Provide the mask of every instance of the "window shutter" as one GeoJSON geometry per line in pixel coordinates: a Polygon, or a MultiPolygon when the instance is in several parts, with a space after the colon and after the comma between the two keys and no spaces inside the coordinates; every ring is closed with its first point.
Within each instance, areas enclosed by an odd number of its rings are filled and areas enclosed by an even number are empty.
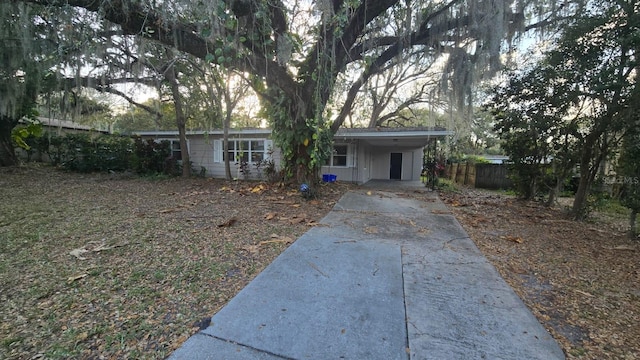
{"type": "Polygon", "coordinates": [[[264,144],[265,149],[264,160],[271,159],[271,153],[273,149],[273,141],[271,140],[265,140],[264,144]]]}
{"type": "Polygon", "coordinates": [[[223,160],[223,147],[222,140],[217,139],[213,141],[213,157],[214,163],[221,163],[223,160]]]}

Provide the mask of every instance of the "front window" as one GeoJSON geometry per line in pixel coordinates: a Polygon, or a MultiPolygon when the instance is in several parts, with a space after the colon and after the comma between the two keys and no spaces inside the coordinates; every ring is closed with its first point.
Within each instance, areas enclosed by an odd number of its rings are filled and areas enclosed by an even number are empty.
{"type": "Polygon", "coordinates": [[[265,158],[265,140],[229,140],[229,149],[227,155],[232,162],[240,162],[257,163],[263,161],[265,158]]]}
{"type": "Polygon", "coordinates": [[[175,159],[179,160],[182,159],[181,153],[181,149],[179,140],[171,140],[171,156],[175,159]]]}
{"type": "Polygon", "coordinates": [[[348,145],[334,145],[333,150],[331,156],[327,160],[325,165],[331,166],[342,167],[347,167],[348,149],[348,145]]]}
{"type": "Polygon", "coordinates": [[[164,138],[166,139],[155,139],[154,141],[159,143],[165,141],[169,142],[170,146],[170,156],[175,159],[180,161],[182,157],[180,143],[179,139],[173,138],[168,139],[164,138]]]}

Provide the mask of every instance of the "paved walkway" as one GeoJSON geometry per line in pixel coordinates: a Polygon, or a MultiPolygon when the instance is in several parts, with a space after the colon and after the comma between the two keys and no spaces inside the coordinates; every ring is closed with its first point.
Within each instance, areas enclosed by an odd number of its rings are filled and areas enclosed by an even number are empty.
{"type": "MultiPolygon", "coordinates": [[[[170,359],[511,359],[565,359],[561,349],[479,251],[459,224],[433,192],[429,201],[417,201],[398,194],[389,187],[384,191],[377,190],[386,183],[371,183],[376,187],[347,193],[317,227],[312,228],[295,242],[212,318],[211,326],[193,336],[171,355],[170,359]]],[[[395,183],[405,187],[418,185],[395,183]]]]}

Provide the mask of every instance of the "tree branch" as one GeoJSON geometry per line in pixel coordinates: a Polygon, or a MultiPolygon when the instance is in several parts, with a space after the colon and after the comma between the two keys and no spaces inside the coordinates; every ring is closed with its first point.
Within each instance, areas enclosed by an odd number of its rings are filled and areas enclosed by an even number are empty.
{"type": "MultiPolygon", "coordinates": [[[[93,12],[99,12],[104,19],[121,26],[123,34],[140,36],[146,39],[153,40],[187,53],[206,61],[210,49],[216,49],[216,44],[200,36],[194,27],[166,19],[155,11],[138,3],[125,0],[113,0],[106,2],[91,0],[23,0],[27,2],[48,6],[55,6],[59,7],[68,6],[80,7],[93,12]]],[[[293,98],[295,95],[296,83],[284,67],[272,60],[252,52],[239,60],[235,53],[231,54],[232,62],[224,65],[236,70],[251,72],[266,78],[271,83],[277,86],[293,98]]],[[[217,61],[214,56],[213,62],[217,61]]]]}
{"type": "Polygon", "coordinates": [[[102,87],[95,87],[94,89],[101,92],[113,94],[121,97],[131,104],[144,110],[160,118],[163,117],[163,113],[160,111],[150,106],[137,102],[131,97],[123,92],[120,91],[109,86],[102,87]]]}

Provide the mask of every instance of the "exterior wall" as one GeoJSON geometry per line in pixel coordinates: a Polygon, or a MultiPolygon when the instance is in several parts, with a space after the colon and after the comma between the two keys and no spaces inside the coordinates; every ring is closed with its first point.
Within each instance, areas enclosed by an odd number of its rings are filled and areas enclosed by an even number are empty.
{"type": "Polygon", "coordinates": [[[413,156],[412,170],[410,174],[410,178],[406,179],[408,180],[415,181],[419,181],[422,170],[423,163],[424,159],[424,153],[423,149],[417,149],[412,152],[413,156]]]}
{"type": "Polygon", "coordinates": [[[358,149],[358,159],[362,159],[358,163],[358,173],[359,171],[358,183],[365,183],[371,179],[371,147],[362,142],[358,149]]]}
{"type": "Polygon", "coordinates": [[[188,138],[190,160],[192,161],[195,168],[198,169],[203,166],[206,170],[206,176],[213,177],[224,177],[224,166],[222,169],[222,174],[218,174],[216,167],[213,162],[213,139],[202,136],[188,138]]]}
{"type": "MultiPolygon", "coordinates": [[[[414,149],[398,147],[376,147],[363,140],[353,140],[351,141],[336,141],[335,145],[348,145],[346,166],[321,166],[320,174],[335,174],[338,181],[351,182],[361,184],[373,179],[379,179],[386,180],[390,179],[390,153],[402,153],[402,166],[401,181],[419,180],[422,167],[423,155],[422,148],[414,149]]],[[[209,135],[197,134],[188,134],[188,144],[191,160],[196,170],[203,166],[206,170],[206,176],[220,178],[225,178],[224,163],[222,159],[222,135],[218,133],[209,135]]],[[[273,145],[266,133],[243,133],[230,135],[229,140],[267,140],[267,144],[273,145]]],[[[273,148],[272,157],[277,169],[280,169],[282,157],[279,149],[273,148]]],[[[239,167],[232,161],[231,166],[231,175],[235,178],[242,178],[243,174],[239,172],[239,167]]],[[[152,137],[156,139],[177,140],[177,135],[169,136],[165,135],[149,136],[142,136],[146,138],[152,137]]],[[[252,163],[250,169],[250,178],[259,179],[261,175],[252,163]]]]}
{"type": "Polygon", "coordinates": [[[371,154],[371,179],[381,179],[386,180],[390,179],[390,155],[391,151],[383,149],[372,149],[371,154]]]}
{"type": "Polygon", "coordinates": [[[336,141],[334,145],[339,146],[344,145],[348,146],[347,153],[347,166],[333,166],[325,165],[321,167],[320,174],[332,174],[336,175],[338,181],[362,183],[359,179],[360,175],[360,170],[358,167],[361,160],[359,156],[360,149],[358,141],[346,142],[340,142],[336,141]]]}
{"type": "Polygon", "coordinates": [[[390,180],[390,165],[391,153],[402,153],[402,166],[401,181],[415,181],[420,179],[420,173],[421,171],[423,158],[422,149],[407,150],[405,149],[393,149],[388,148],[384,149],[371,149],[371,178],[366,181],[373,179],[386,180],[390,180]]]}
{"type": "MultiPolygon", "coordinates": [[[[198,134],[196,135],[187,135],[190,158],[194,168],[198,170],[203,166],[206,170],[206,177],[224,178],[226,176],[222,152],[222,137],[218,135],[206,135],[198,134]]],[[[269,147],[273,147],[272,143],[269,138],[262,134],[237,135],[229,136],[229,140],[266,140],[269,147]]],[[[243,174],[239,172],[239,166],[235,164],[235,161],[230,161],[231,176],[235,178],[243,178],[243,174]]],[[[281,157],[281,153],[275,148],[271,155],[277,169],[280,169],[281,157]]],[[[262,175],[258,171],[254,164],[250,164],[250,179],[260,179],[262,175]]],[[[177,136],[170,136],[162,135],[160,136],[151,137],[158,140],[178,140],[177,136]]],[[[149,136],[142,136],[148,139],[149,136]]]]}

